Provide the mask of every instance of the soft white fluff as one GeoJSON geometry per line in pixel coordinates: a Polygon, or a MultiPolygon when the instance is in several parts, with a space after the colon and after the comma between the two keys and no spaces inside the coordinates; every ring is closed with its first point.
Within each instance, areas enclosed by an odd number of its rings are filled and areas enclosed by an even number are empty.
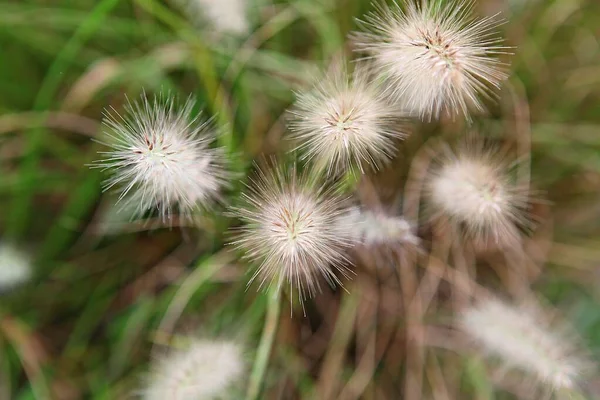
{"type": "Polygon", "coordinates": [[[246,34],[250,27],[247,15],[247,10],[248,0],[176,0],[181,4],[190,19],[195,23],[204,25],[208,24],[221,33],[229,33],[239,35],[246,34]]]}
{"type": "Polygon", "coordinates": [[[443,216],[456,225],[461,225],[471,238],[484,240],[491,239],[498,243],[510,242],[518,237],[518,226],[525,226],[528,222],[527,213],[529,188],[517,184],[511,177],[505,161],[496,148],[475,142],[454,152],[447,146],[446,153],[440,158],[440,162],[431,172],[426,187],[433,218],[443,216]]]}
{"type": "Polygon", "coordinates": [[[347,214],[345,224],[349,226],[356,239],[357,243],[367,246],[389,245],[391,246],[400,244],[419,245],[419,238],[413,234],[411,225],[407,220],[400,216],[391,216],[380,212],[364,211],[354,208],[347,214]]]}
{"type": "Polygon", "coordinates": [[[228,388],[242,377],[244,370],[244,364],[241,347],[234,343],[223,341],[212,341],[204,340],[192,343],[189,348],[172,353],[157,363],[146,387],[142,391],[144,400],[208,400],[223,395],[228,388]]]}
{"type": "Polygon", "coordinates": [[[342,199],[333,194],[332,190],[310,183],[308,174],[298,176],[294,167],[287,170],[277,168],[267,173],[259,171],[257,178],[253,180],[248,194],[244,196],[247,204],[242,208],[235,208],[235,214],[245,223],[240,235],[234,244],[245,251],[246,257],[260,264],[251,281],[258,277],[262,286],[266,281],[271,282],[279,288],[285,283],[297,288],[302,299],[308,296],[313,296],[320,287],[319,277],[323,277],[331,284],[342,284],[335,271],[347,277],[345,248],[351,245],[351,232],[347,229],[343,229],[339,223],[342,215],[346,212],[342,205],[342,199]]]}
{"type": "Polygon", "coordinates": [[[489,97],[506,77],[496,56],[506,50],[493,32],[499,24],[492,18],[475,19],[471,16],[473,0],[459,0],[448,2],[429,0],[418,1],[406,0],[404,12],[396,2],[389,8],[383,4],[373,13],[368,15],[362,25],[366,33],[355,33],[356,48],[373,58],[376,69],[390,80],[389,91],[411,112],[424,119],[438,118],[442,112],[468,115],[469,107],[479,110],[483,108],[480,96],[489,97]]]}
{"type": "Polygon", "coordinates": [[[32,274],[32,263],[30,257],[25,253],[19,250],[14,246],[8,243],[0,243],[0,290],[7,290],[16,286],[29,280],[32,274]]]}
{"type": "Polygon", "coordinates": [[[380,87],[370,80],[369,74],[365,66],[358,66],[352,75],[348,74],[342,63],[337,63],[331,72],[321,79],[317,85],[309,90],[298,94],[297,102],[291,111],[292,116],[290,125],[291,137],[299,143],[297,148],[304,153],[304,157],[315,162],[318,167],[323,167],[334,173],[344,171],[355,165],[362,170],[365,165],[376,168],[388,161],[396,153],[395,140],[404,136],[397,123],[401,113],[387,101],[380,87]]]}
{"type": "Polygon", "coordinates": [[[584,362],[574,354],[570,341],[563,335],[549,329],[546,323],[530,310],[513,308],[497,300],[486,300],[464,312],[460,319],[460,326],[488,352],[500,357],[510,366],[519,368],[536,376],[539,380],[556,388],[571,388],[583,371],[584,362]]]}
{"type": "Polygon", "coordinates": [[[192,117],[193,101],[189,100],[178,110],[172,98],[164,100],[155,98],[152,104],[145,96],[137,103],[128,103],[125,118],[117,114],[108,114],[105,123],[108,128],[106,132],[108,139],[105,144],[111,148],[96,165],[112,172],[112,176],[105,183],[106,190],[116,186],[120,191],[120,200],[125,200],[123,207],[130,208],[132,203],[138,215],[150,210],[157,210],[164,221],[176,213],[188,218],[197,206],[205,206],[218,196],[218,191],[224,182],[223,157],[220,151],[209,147],[214,138],[208,123],[199,121],[199,117],[192,117]]]}

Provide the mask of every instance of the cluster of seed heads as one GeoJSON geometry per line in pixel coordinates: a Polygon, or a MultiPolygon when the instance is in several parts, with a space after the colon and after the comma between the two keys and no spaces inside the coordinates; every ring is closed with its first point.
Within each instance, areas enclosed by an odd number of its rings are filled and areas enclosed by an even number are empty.
{"type": "MultiPolygon", "coordinates": [[[[295,148],[308,163],[309,176],[324,173],[333,179],[358,170],[376,169],[384,165],[396,154],[397,140],[406,136],[406,125],[415,108],[419,117],[437,117],[443,109],[467,113],[466,100],[477,103],[485,82],[497,87],[503,76],[493,55],[498,50],[488,31],[497,25],[490,19],[475,20],[470,16],[472,5],[461,1],[454,5],[441,6],[426,1],[418,4],[409,2],[405,13],[396,3],[389,8],[382,6],[366,19],[366,32],[354,34],[358,50],[371,55],[372,61],[359,63],[351,74],[340,61],[313,87],[299,93],[289,115],[290,138],[297,143],[295,148]]],[[[343,204],[327,187],[329,179],[311,185],[292,168],[275,167],[275,172],[260,172],[250,185],[245,206],[233,209],[244,224],[239,237],[235,242],[258,267],[251,281],[258,278],[260,286],[273,281],[279,288],[286,282],[300,291],[301,297],[314,294],[319,288],[319,276],[332,283],[341,283],[338,274],[347,275],[344,249],[357,241],[415,240],[399,221],[384,219],[390,235],[374,234],[367,217],[366,226],[358,236],[349,234],[353,229],[344,229],[343,204]]],[[[190,217],[199,209],[210,207],[227,181],[223,150],[212,145],[215,135],[210,124],[193,115],[193,102],[189,101],[178,111],[173,99],[144,99],[128,106],[125,118],[110,113],[107,118],[109,153],[96,165],[114,171],[106,184],[107,188],[118,187],[125,206],[135,205],[138,215],[156,210],[165,221],[175,214],[190,217]]],[[[476,154],[459,153],[431,174],[427,188],[434,217],[441,213],[457,225],[465,225],[470,236],[489,236],[498,241],[517,232],[514,225],[524,218],[527,194],[512,186],[504,171],[505,164],[496,162],[493,148],[476,154]]]]}
{"type": "MultiPolygon", "coordinates": [[[[414,118],[427,121],[445,116],[470,118],[473,112],[484,110],[483,99],[493,97],[506,76],[498,56],[506,51],[494,32],[499,23],[493,18],[476,19],[472,15],[473,2],[466,0],[445,3],[409,0],[403,5],[381,5],[361,23],[362,31],[351,35],[356,50],[364,56],[350,73],[343,61],[334,65],[313,87],[298,92],[296,101],[289,111],[289,136],[305,164],[305,172],[281,165],[259,169],[232,213],[242,224],[233,243],[256,268],[249,282],[258,281],[260,287],[271,285],[298,291],[301,300],[320,291],[322,280],[339,285],[350,274],[347,250],[354,245],[370,246],[420,245],[411,223],[402,217],[351,208],[332,182],[349,175],[380,169],[396,155],[397,142],[407,135],[406,125],[414,118]]],[[[112,171],[105,188],[117,188],[125,205],[134,205],[138,215],[156,212],[167,222],[175,215],[190,217],[198,210],[209,208],[228,181],[224,158],[225,150],[214,146],[214,128],[194,112],[192,100],[178,110],[173,99],[144,98],[138,103],[128,105],[125,118],[111,113],[106,117],[108,153],[95,165],[112,171]]],[[[482,146],[483,140],[474,146],[445,151],[427,173],[426,196],[432,221],[447,221],[466,238],[513,242],[519,239],[519,229],[527,220],[528,190],[512,181],[508,164],[493,147],[482,146]]],[[[503,305],[490,303],[465,314],[461,324],[492,352],[502,353],[516,364],[556,386],[569,386],[576,377],[577,365],[544,343],[559,344],[543,331],[520,329],[534,324],[503,305]],[[518,322],[520,331],[502,332],[518,322]],[[548,365],[562,362],[561,367],[543,368],[541,360],[548,365]],[[504,340],[512,340],[519,345],[505,345],[504,340]]],[[[226,352],[217,354],[204,343],[165,363],[146,393],[146,399],[199,399],[226,386],[223,376],[237,376],[240,369],[235,348],[218,347],[226,352]],[[218,360],[215,368],[206,362],[218,360]]]]}

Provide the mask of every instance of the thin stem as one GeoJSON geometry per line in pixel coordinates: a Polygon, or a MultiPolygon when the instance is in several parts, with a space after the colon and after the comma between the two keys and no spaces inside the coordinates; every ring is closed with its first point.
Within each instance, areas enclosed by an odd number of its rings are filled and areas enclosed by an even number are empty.
{"type": "Polygon", "coordinates": [[[252,370],[246,394],[246,400],[254,400],[259,399],[262,385],[268,364],[275,336],[277,331],[281,305],[279,290],[273,287],[267,293],[268,298],[266,318],[256,357],[252,370]]]}
{"type": "Polygon", "coordinates": [[[340,380],[345,355],[350,341],[354,332],[353,328],[356,322],[358,307],[362,294],[359,286],[354,286],[349,294],[344,294],[331,339],[329,348],[326,353],[322,366],[317,390],[318,392],[311,397],[325,400],[340,398],[336,394],[340,380]]]}
{"type": "Polygon", "coordinates": [[[218,254],[206,260],[198,265],[192,273],[188,276],[184,280],[171,301],[157,330],[156,335],[155,343],[167,342],[170,337],[177,321],[180,317],[193,294],[225,265],[231,260],[231,256],[227,253],[218,253],[218,254]]]}
{"type": "Polygon", "coordinates": [[[513,108],[514,118],[514,129],[519,161],[518,166],[518,183],[524,187],[530,187],[531,149],[531,133],[529,105],[525,97],[525,91],[521,82],[514,79],[506,83],[511,99],[511,104],[513,108]]]}

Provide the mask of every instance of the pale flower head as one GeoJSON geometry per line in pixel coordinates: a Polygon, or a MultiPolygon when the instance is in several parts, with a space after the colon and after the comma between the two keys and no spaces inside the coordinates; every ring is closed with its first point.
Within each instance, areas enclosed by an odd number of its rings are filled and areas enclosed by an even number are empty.
{"type": "Polygon", "coordinates": [[[183,10],[191,21],[200,26],[205,26],[208,24],[220,33],[227,33],[237,35],[242,35],[248,33],[250,26],[247,14],[247,10],[248,0],[173,0],[179,3],[183,10]]]}
{"type": "Polygon", "coordinates": [[[296,149],[302,152],[304,158],[313,161],[319,169],[324,168],[333,173],[342,172],[356,165],[362,171],[365,166],[377,168],[389,161],[396,154],[396,141],[405,135],[398,125],[401,114],[398,109],[390,104],[377,83],[373,82],[365,65],[357,65],[352,75],[348,74],[342,62],[334,64],[331,71],[312,88],[297,95],[297,101],[291,111],[292,118],[290,122],[291,138],[299,143],[296,149]]]}
{"type": "Polygon", "coordinates": [[[0,291],[9,290],[29,280],[32,275],[32,261],[28,254],[20,250],[10,243],[2,242],[0,245],[0,291]]]}
{"type": "Polygon", "coordinates": [[[120,192],[119,200],[124,201],[123,208],[135,208],[135,214],[140,215],[151,210],[157,210],[163,221],[178,213],[184,217],[189,217],[198,206],[208,206],[217,198],[219,190],[224,184],[226,175],[222,167],[224,158],[220,149],[211,149],[210,144],[215,139],[209,123],[200,121],[198,116],[192,117],[194,102],[190,99],[178,109],[173,98],[165,99],[155,97],[152,103],[144,96],[139,102],[133,104],[128,101],[125,118],[116,113],[107,115],[105,122],[107,128],[105,145],[109,146],[110,150],[102,153],[105,158],[94,165],[112,171],[112,176],[105,182],[105,189],[116,187],[120,192]]]}
{"type": "Polygon", "coordinates": [[[223,341],[200,340],[192,343],[187,349],[174,351],[155,365],[154,370],[147,382],[147,386],[141,391],[143,400],[210,400],[224,396],[228,389],[243,377],[245,367],[241,347],[233,342],[223,341]]]}
{"type": "Polygon", "coordinates": [[[496,56],[506,51],[494,32],[499,23],[492,18],[477,19],[471,16],[474,2],[469,0],[458,0],[444,3],[432,0],[415,1],[407,0],[404,11],[396,2],[390,6],[380,5],[374,13],[368,14],[362,25],[366,32],[354,34],[357,50],[365,53],[372,59],[377,70],[390,80],[388,90],[406,109],[423,119],[439,118],[442,112],[453,115],[463,114],[468,117],[470,109],[483,110],[483,105],[480,97],[490,97],[507,76],[496,56]]]}
{"type": "Polygon", "coordinates": [[[577,353],[571,339],[564,334],[567,330],[563,327],[552,329],[549,323],[537,307],[523,307],[515,308],[495,299],[487,299],[468,309],[460,316],[459,325],[483,350],[490,354],[501,358],[508,367],[513,367],[530,374],[542,383],[548,385],[554,389],[572,389],[589,365],[577,353]]]}
{"type": "Polygon", "coordinates": [[[357,243],[367,247],[380,246],[386,246],[407,245],[418,246],[420,241],[418,237],[413,232],[413,228],[409,222],[401,216],[393,216],[382,212],[378,212],[356,208],[352,208],[347,214],[345,223],[350,227],[351,231],[355,237],[357,243]]]}
{"type": "Polygon", "coordinates": [[[234,210],[235,215],[241,219],[244,225],[238,238],[232,243],[245,252],[245,257],[259,264],[257,269],[250,282],[258,278],[261,286],[267,282],[275,284],[278,289],[286,283],[298,290],[300,299],[313,296],[320,288],[320,278],[324,278],[331,285],[342,285],[337,273],[347,278],[349,272],[346,267],[348,261],[344,250],[352,244],[351,233],[338,222],[346,211],[343,205],[343,199],[336,195],[331,188],[327,189],[317,183],[311,181],[309,173],[298,175],[294,166],[287,170],[277,167],[269,172],[259,171],[256,179],[252,179],[248,194],[244,195],[247,204],[234,210]]]}
{"type": "Polygon", "coordinates": [[[490,239],[499,244],[509,243],[518,238],[519,227],[527,227],[530,222],[528,218],[529,188],[517,183],[511,175],[506,160],[499,150],[482,142],[476,142],[460,148],[454,153],[449,147],[445,148],[446,154],[441,156],[439,164],[433,168],[426,184],[426,190],[431,214],[434,219],[442,218],[449,221],[457,228],[462,228],[469,238],[486,241],[490,239]]]}

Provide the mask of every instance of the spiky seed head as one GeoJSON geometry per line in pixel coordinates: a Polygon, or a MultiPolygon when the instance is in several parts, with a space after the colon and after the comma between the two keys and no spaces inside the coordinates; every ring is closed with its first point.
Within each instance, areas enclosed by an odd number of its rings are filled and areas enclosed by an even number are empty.
{"type": "Polygon", "coordinates": [[[309,173],[299,175],[294,167],[287,169],[276,167],[268,172],[259,169],[257,177],[251,181],[248,194],[244,195],[246,203],[243,207],[233,209],[235,214],[244,224],[237,239],[233,243],[245,252],[245,257],[260,264],[249,283],[258,277],[261,287],[267,281],[279,288],[285,284],[289,284],[291,288],[296,287],[301,301],[321,290],[319,278],[324,277],[328,283],[341,285],[341,281],[336,272],[348,278],[347,260],[344,249],[352,245],[351,234],[339,221],[344,212],[343,199],[334,193],[335,185],[328,189],[312,181],[309,173]]]}
{"type": "Polygon", "coordinates": [[[392,246],[405,244],[417,246],[420,242],[418,237],[413,234],[411,224],[404,218],[400,216],[394,216],[388,215],[382,212],[376,212],[368,210],[363,210],[353,207],[346,216],[347,220],[345,223],[351,227],[351,232],[355,235],[356,242],[368,247],[373,246],[392,246]]]}
{"type": "Polygon", "coordinates": [[[439,118],[442,113],[453,115],[463,114],[468,117],[470,109],[483,110],[483,105],[480,97],[490,97],[506,77],[502,64],[496,57],[506,51],[494,31],[500,23],[493,18],[476,19],[472,16],[473,0],[458,0],[447,2],[428,0],[419,1],[406,0],[405,11],[395,2],[389,7],[381,4],[374,13],[368,14],[362,25],[366,32],[353,34],[357,50],[366,53],[374,62],[375,68],[390,80],[389,91],[408,110],[423,119],[439,118]]]}
{"type": "Polygon", "coordinates": [[[227,341],[200,340],[192,343],[187,349],[174,352],[158,362],[146,386],[142,391],[144,400],[210,400],[222,395],[237,381],[241,379],[245,369],[241,346],[227,341]]]}
{"type": "Polygon", "coordinates": [[[3,241],[0,245],[0,292],[11,289],[29,280],[32,274],[32,262],[30,258],[27,254],[20,250],[12,244],[3,241]]]}
{"type": "Polygon", "coordinates": [[[304,158],[314,161],[318,168],[325,168],[332,173],[342,172],[356,165],[362,172],[365,165],[375,169],[388,161],[396,154],[395,141],[405,135],[398,125],[401,115],[397,107],[392,106],[387,100],[378,84],[371,80],[367,67],[359,64],[350,76],[342,62],[337,62],[332,68],[330,72],[311,89],[297,94],[297,102],[291,110],[290,130],[292,138],[300,144],[295,148],[303,153],[304,158]]]}
{"type": "Polygon", "coordinates": [[[518,238],[518,227],[527,227],[529,222],[527,212],[529,200],[529,188],[515,182],[511,175],[504,155],[495,147],[479,142],[472,142],[467,146],[462,146],[454,153],[449,147],[445,147],[445,154],[441,156],[439,165],[433,167],[426,186],[432,218],[437,219],[443,217],[457,227],[462,227],[470,238],[485,242],[491,239],[498,244],[511,243],[518,238]]]}
{"type": "Polygon", "coordinates": [[[563,327],[559,330],[552,330],[546,318],[542,315],[540,307],[523,307],[515,308],[495,299],[487,299],[467,309],[459,318],[459,326],[478,344],[487,352],[501,358],[508,366],[517,368],[533,375],[543,383],[556,389],[565,388],[572,388],[587,366],[587,362],[578,356],[574,346],[569,337],[564,334],[567,330],[563,327]]]}
{"type": "Polygon", "coordinates": [[[107,114],[105,120],[107,138],[104,142],[111,150],[102,153],[105,158],[97,162],[94,166],[113,171],[112,175],[105,183],[105,190],[116,187],[120,190],[119,201],[124,200],[123,208],[129,208],[134,205],[136,216],[153,209],[157,209],[164,222],[176,213],[188,218],[198,206],[207,206],[218,197],[219,190],[224,184],[226,175],[223,168],[224,157],[221,150],[209,147],[215,136],[210,127],[210,122],[200,121],[200,116],[192,117],[193,101],[190,97],[181,108],[177,108],[174,98],[155,97],[151,103],[145,95],[135,104],[128,101],[124,118],[115,112],[107,114]]]}

